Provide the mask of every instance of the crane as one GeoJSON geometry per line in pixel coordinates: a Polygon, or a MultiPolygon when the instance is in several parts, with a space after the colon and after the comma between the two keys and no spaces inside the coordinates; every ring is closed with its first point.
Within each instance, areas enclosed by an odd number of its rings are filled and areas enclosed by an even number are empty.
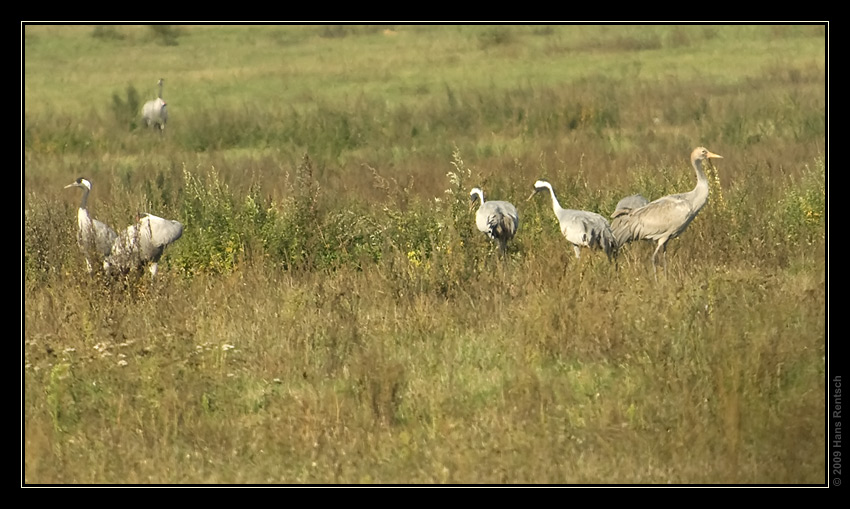
{"type": "Polygon", "coordinates": [[[532,199],[538,192],[548,190],[552,201],[552,207],[563,235],[573,246],[576,258],[580,258],[581,247],[603,250],[611,261],[616,252],[616,244],[608,221],[602,216],[596,213],[587,211],[566,209],[562,208],[556,196],[552,186],[547,180],[537,180],[534,185],[534,190],[527,201],[532,199]]]}
{"type": "Polygon", "coordinates": [[[519,219],[517,210],[514,205],[506,201],[485,201],[484,194],[480,188],[476,187],[470,191],[470,211],[474,206],[476,201],[480,201],[476,216],[476,225],[478,230],[486,234],[489,238],[497,240],[502,257],[506,257],[507,242],[511,240],[515,235],[519,225],[519,219]]]}
{"type": "Polygon", "coordinates": [[[182,236],[183,226],[180,222],[159,217],[152,214],[147,213],[140,215],[139,219],[120,233],[112,246],[110,254],[104,261],[104,268],[108,273],[127,272],[135,268],[139,268],[150,262],[151,277],[156,275],[158,264],[166,246],[176,241],[182,236]]]}
{"type": "MultiPolygon", "coordinates": [[[[639,194],[628,196],[620,200],[616,205],[614,213],[611,214],[611,218],[614,219],[629,212],[634,209],[639,208],[649,203],[649,200],[639,194]]],[[[612,230],[613,228],[613,222],[612,224],[612,230]]]]}
{"type": "Polygon", "coordinates": [[[156,99],[148,101],[143,105],[142,112],[143,120],[146,126],[156,128],[162,133],[168,118],[168,114],[165,102],[162,97],[163,83],[164,81],[161,77],[158,82],[159,91],[156,99]]]}
{"type": "Polygon", "coordinates": [[[85,258],[88,272],[93,272],[93,262],[99,263],[101,259],[109,255],[113,244],[117,237],[116,232],[106,224],[91,217],[87,208],[87,200],[92,187],[91,181],[83,177],[79,177],[71,184],[64,186],[65,189],[77,187],[83,190],[82,200],[77,215],[78,232],[77,236],[78,244],[85,258]]]}
{"type": "Polygon", "coordinates": [[[702,167],[704,161],[713,158],[722,158],[722,156],[711,152],[703,147],[696,147],[691,154],[691,163],[696,173],[697,181],[695,188],[689,192],[665,196],[619,216],[615,221],[613,232],[618,246],[634,240],[645,239],[657,242],[657,246],[653,253],[652,260],[654,275],[657,281],[657,271],[656,260],[659,250],[663,252],[665,274],[667,270],[666,247],[668,241],[682,234],[706,203],[709,193],[709,184],[702,167]]]}

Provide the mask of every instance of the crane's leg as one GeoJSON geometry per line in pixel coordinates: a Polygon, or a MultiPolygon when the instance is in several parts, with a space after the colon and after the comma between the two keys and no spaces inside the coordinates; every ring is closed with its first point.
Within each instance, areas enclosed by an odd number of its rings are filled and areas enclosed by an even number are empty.
{"type": "Polygon", "coordinates": [[[577,245],[573,245],[574,252],[576,256],[577,259],[580,259],[581,249],[581,247],[577,245]]]}
{"type": "Polygon", "coordinates": [[[667,244],[663,241],[660,241],[653,254],[652,259],[653,268],[654,276],[655,281],[657,282],[657,273],[656,258],[658,254],[659,250],[660,250],[667,244]]]}

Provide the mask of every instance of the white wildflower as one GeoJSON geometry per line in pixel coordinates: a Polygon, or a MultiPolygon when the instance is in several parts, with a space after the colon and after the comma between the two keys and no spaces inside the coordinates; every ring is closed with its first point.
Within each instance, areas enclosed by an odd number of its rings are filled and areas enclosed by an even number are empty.
{"type": "Polygon", "coordinates": [[[457,173],[451,171],[446,174],[451,184],[457,186],[460,184],[460,179],[457,173]]]}

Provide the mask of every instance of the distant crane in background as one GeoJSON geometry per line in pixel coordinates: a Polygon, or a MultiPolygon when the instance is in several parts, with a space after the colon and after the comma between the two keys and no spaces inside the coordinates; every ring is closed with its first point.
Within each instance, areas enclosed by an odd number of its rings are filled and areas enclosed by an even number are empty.
{"type": "Polygon", "coordinates": [[[610,262],[615,254],[617,246],[608,221],[602,216],[596,213],[587,211],[566,209],[562,208],[556,196],[552,186],[547,180],[537,180],[534,185],[534,190],[526,201],[531,200],[538,192],[548,190],[552,201],[552,207],[559,224],[561,232],[572,245],[577,259],[580,258],[582,246],[592,249],[600,249],[607,255],[610,262]]]}
{"type": "Polygon", "coordinates": [[[91,217],[87,208],[87,200],[93,184],[85,177],[80,177],[70,184],[63,187],[66,189],[76,187],[83,189],[82,199],[78,210],[77,217],[78,231],[77,236],[78,244],[85,258],[88,272],[92,272],[94,266],[99,265],[102,260],[111,253],[112,246],[118,236],[114,230],[104,223],[91,217]]]}
{"type": "Polygon", "coordinates": [[[713,158],[723,158],[700,146],[691,152],[691,163],[696,173],[697,181],[695,188],[691,192],[669,195],[620,215],[616,218],[613,231],[618,247],[634,240],[645,239],[658,242],[652,257],[654,276],[657,281],[657,272],[656,259],[659,251],[663,251],[665,275],[667,271],[666,246],[668,241],[681,235],[706,203],[709,193],[709,184],[702,167],[704,161],[713,158]]]}
{"type": "Polygon", "coordinates": [[[166,123],[168,119],[167,105],[162,96],[163,84],[164,81],[161,77],[158,82],[158,98],[148,101],[143,105],[142,112],[143,121],[147,127],[158,128],[160,133],[164,131],[166,123]]]}
{"type": "Polygon", "coordinates": [[[485,201],[484,194],[480,188],[476,187],[470,191],[470,211],[474,206],[476,201],[480,202],[476,215],[476,225],[478,230],[486,234],[489,238],[497,241],[501,255],[506,258],[507,242],[513,238],[518,230],[519,222],[518,212],[514,205],[506,201],[485,201]]]}

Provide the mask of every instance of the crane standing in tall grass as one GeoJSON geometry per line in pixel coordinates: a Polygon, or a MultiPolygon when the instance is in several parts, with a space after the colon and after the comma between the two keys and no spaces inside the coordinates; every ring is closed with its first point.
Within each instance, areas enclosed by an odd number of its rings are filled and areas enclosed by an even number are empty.
{"type": "Polygon", "coordinates": [[[166,123],[168,119],[167,105],[162,96],[163,84],[164,80],[161,77],[158,82],[158,98],[148,101],[143,105],[142,112],[142,116],[146,127],[158,128],[160,133],[164,131],[166,123]]]}
{"type": "Polygon", "coordinates": [[[582,247],[603,250],[610,262],[616,254],[616,244],[608,221],[602,216],[596,213],[582,210],[575,210],[562,208],[550,183],[544,180],[537,180],[534,185],[534,190],[526,201],[530,200],[540,191],[548,190],[551,197],[552,207],[559,224],[561,232],[568,242],[572,243],[576,258],[580,258],[582,247]]]}
{"type": "Polygon", "coordinates": [[[668,241],[681,235],[703,207],[707,201],[709,193],[709,183],[702,166],[704,161],[713,158],[723,158],[702,147],[698,147],[691,152],[691,163],[696,173],[697,181],[695,188],[689,192],[665,196],[636,209],[630,211],[617,217],[613,226],[613,232],[618,247],[634,240],[645,239],[657,242],[657,247],[653,253],[652,260],[654,276],[657,281],[657,270],[656,259],[660,250],[663,254],[665,275],[667,271],[666,246],[668,241]]]}
{"type": "Polygon", "coordinates": [[[93,184],[87,179],[81,176],[70,184],[63,187],[68,188],[77,187],[83,190],[82,200],[78,210],[77,217],[78,231],[77,236],[78,244],[85,258],[88,272],[92,272],[94,266],[99,265],[103,258],[110,254],[113,244],[118,236],[114,230],[104,223],[91,217],[87,208],[87,200],[93,184]]]}
{"type": "Polygon", "coordinates": [[[476,225],[479,231],[485,233],[488,237],[497,241],[501,255],[506,258],[507,242],[513,239],[518,229],[519,219],[517,210],[513,204],[505,201],[485,201],[483,192],[480,188],[476,187],[470,191],[470,211],[474,206],[476,201],[480,202],[476,215],[476,225]]]}

